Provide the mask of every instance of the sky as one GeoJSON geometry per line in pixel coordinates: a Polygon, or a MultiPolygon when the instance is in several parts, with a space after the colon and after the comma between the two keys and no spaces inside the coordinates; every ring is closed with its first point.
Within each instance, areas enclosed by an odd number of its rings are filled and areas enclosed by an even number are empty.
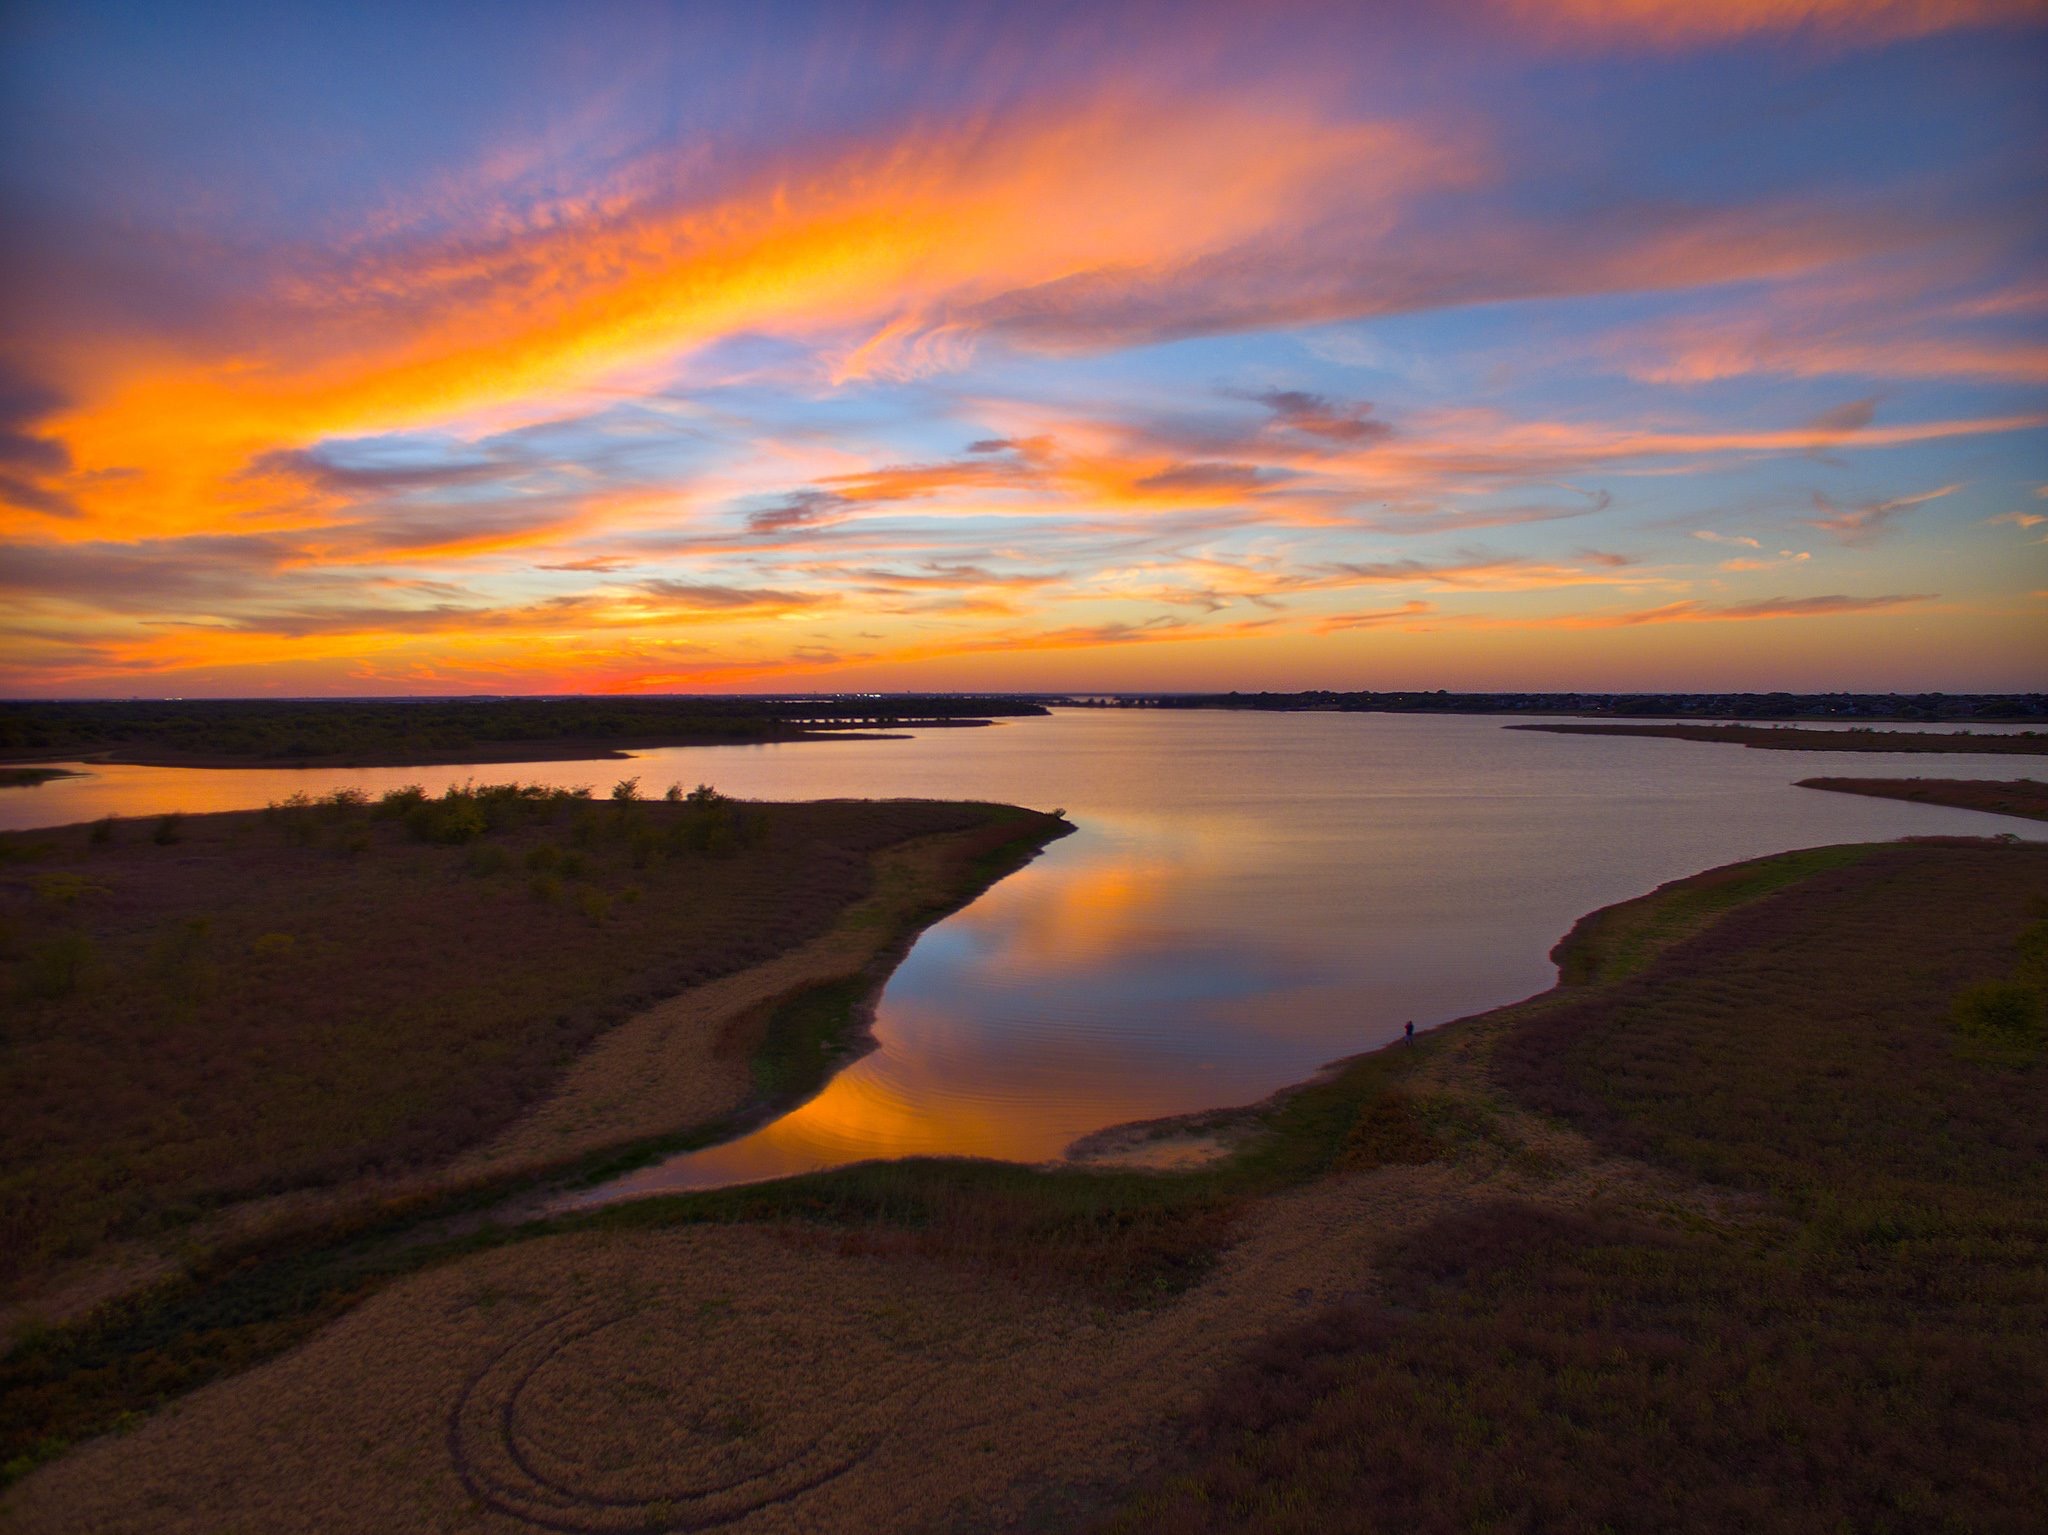
{"type": "Polygon", "coordinates": [[[0,8],[0,692],[39,696],[1340,688],[2021,690],[2048,687],[2048,9],[2040,0],[1453,0],[1435,4],[542,4],[65,4],[0,8]]]}

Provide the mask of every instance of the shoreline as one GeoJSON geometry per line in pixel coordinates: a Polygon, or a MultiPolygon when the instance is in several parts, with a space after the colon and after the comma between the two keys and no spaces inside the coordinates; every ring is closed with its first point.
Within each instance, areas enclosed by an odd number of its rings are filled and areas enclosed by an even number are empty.
{"type": "Polygon", "coordinates": [[[675,748],[741,747],[839,740],[874,741],[914,739],[909,730],[968,728],[993,725],[995,720],[971,719],[904,720],[899,727],[883,730],[821,726],[744,737],[699,734],[605,739],[488,743],[429,751],[403,751],[290,756],[241,757],[221,754],[133,751],[112,747],[85,752],[72,749],[0,753],[0,767],[50,762],[208,770],[256,770],[433,767],[473,765],[485,767],[522,763],[632,760],[638,753],[675,748]]]}

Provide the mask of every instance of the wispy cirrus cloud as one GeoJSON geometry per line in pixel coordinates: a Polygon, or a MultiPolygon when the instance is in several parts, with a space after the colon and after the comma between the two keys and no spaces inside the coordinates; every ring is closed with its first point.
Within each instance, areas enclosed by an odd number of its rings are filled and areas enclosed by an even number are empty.
{"type": "Polygon", "coordinates": [[[1759,35],[1803,33],[1833,44],[1876,44],[1968,28],[2039,23],[2039,8],[2028,0],[1740,0],[1736,3],[1700,4],[1685,0],[1491,0],[1497,9],[1542,35],[1570,43],[1676,48],[1719,43],[1759,35]]]}
{"type": "Polygon", "coordinates": [[[1330,615],[1315,621],[1315,631],[1321,635],[1365,628],[1374,628],[1424,618],[1436,611],[1434,604],[1421,600],[1410,600],[1395,608],[1330,615]]]}
{"type": "Polygon", "coordinates": [[[1903,514],[1926,503],[1953,495],[1962,486],[1951,484],[1927,491],[1844,506],[1819,491],[1814,494],[1814,507],[1821,515],[1809,521],[1809,525],[1833,535],[1846,544],[1867,545],[1889,535],[1903,514]]]}
{"type": "Polygon", "coordinates": [[[1687,599],[1651,608],[1620,612],[1571,613],[1537,618],[1494,621],[1514,627],[1544,627],[1566,629],[1606,629],[1668,624],[1714,623],[1813,618],[1879,613],[1936,601],[1935,594],[1891,594],[1872,596],[1826,594],[1800,597],[1775,596],[1734,603],[1715,603],[1699,599],[1687,599]]]}

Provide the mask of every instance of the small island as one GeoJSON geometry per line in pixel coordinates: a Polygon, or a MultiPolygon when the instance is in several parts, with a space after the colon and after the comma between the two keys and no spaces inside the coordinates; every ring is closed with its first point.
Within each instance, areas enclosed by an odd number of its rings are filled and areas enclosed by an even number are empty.
{"type": "Polygon", "coordinates": [[[1744,724],[1642,724],[1548,722],[1509,725],[1510,730],[1564,734],[1661,738],[1739,745],[1756,749],[1798,751],[2048,755],[2048,733],[2033,731],[1936,732],[1892,731],[1863,727],[1824,729],[1744,724]]]}
{"type": "Polygon", "coordinates": [[[2048,820],[2048,783],[2027,779],[2002,781],[1955,779],[1817,777],[1799,780],[1796,786],[1953,807],[2038,820],[2048,820]]]}
{"type": "Polygon", "coordinates": [[[205,768],[368,767],[622,759],[634,751],[677,746],[741,745],[861,738],[912,728],[985,725],[995,719],[1044,715],[1042,704],[1013,698],[942,695],[839,695],[825,698],[667,697],[494,697],[268,700],[228,699],[38,702],[0,701],[0,761],[26,762],[86,758],[125,764],[205,768]]]}
{"type": "Polygon", "coordinates": [[[0,767],[0,788],[21,787],[33,787],[63,778],[87,776],[75,770],[59,768],[39,767],[0,767]]]}

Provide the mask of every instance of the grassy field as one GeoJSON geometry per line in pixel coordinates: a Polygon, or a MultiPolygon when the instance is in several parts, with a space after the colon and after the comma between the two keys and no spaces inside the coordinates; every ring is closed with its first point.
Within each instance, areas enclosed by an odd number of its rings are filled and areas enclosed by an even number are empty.
{"type": "Polygon", "coordinates": [[[1388,1253],[1375,1302],[1336,1308],[1264,1340],[1220,1383],[1192,1425],[1182,1472],[1112,1524],[1117,1530],[2018,1530],[2034,1526],[2043,1490],[2038,1434],[2048,1407],[2048,1117],[2043,1117],[2043,989],[2048,986],[2048,848],[1894,846],[1807,867],[1774,897],[1743,904],[1646,965],[1624,957],[1619,980],[1527,1017],[1493,1048],[1488,1078],[1507,1101],[1565,1121],[1609,1155],[1638,1159],[1735,1201],[1722,1218],[1607,1199],[1492,1199],[1446,1216],[1388,1253]]]}
{"type": "Polygon", "coordinates": [[[1862,727],[1833,730],[1786,726],[1681,724],[1531,723],[1504,727],[1510,729],[1551,733],[1670,738],[1775,750],[1802,751],[1942,753],[2048,755],[2048,731],[1991,731],[1971,732],[1893,731],[1862,727]]]}
{"type": "Polygon", "coordinates": [[[888,697],[781,700],[712,697],[660,698],[569,697],[556,699],[210,700],[0,702],[0,760],[92,756],[122,762],[188,766],[400,765],[619,757],[631,748],[812,739],[856,725],[979,723],[995,717],[1044,714],[1041,706],[1007,699],[888,697]]]}
{"type": "Polygon", "coordinates": [[[2039,820],[2048,820],[2048,784],[2032,780],[1991,781],[1958,779],[1816,777],[1800,780],[1796,786],[1940,805],[2039,820]]]}
{"type": "Polygon", "coordinates": [[[1042,840],[1044,818],[993,806],[905,802],[742,805],[708,796],[679,802],[603,801],[503,787],[433,799],[402,794],[372,805],[353,795],[247,813],[112,823],[0,837],[0,994],[8,999],[0,1055],[0,1293],[15,1294],[113,1239],[168,1242],[207,1213],[238,1201],[432,1166],[493,1134],[532,1105],[591,1040],[646,1004],[774,957],[823,931],[870,890],[876,853],[933,833],[984,834],[997,845],[1042,840]]]}

